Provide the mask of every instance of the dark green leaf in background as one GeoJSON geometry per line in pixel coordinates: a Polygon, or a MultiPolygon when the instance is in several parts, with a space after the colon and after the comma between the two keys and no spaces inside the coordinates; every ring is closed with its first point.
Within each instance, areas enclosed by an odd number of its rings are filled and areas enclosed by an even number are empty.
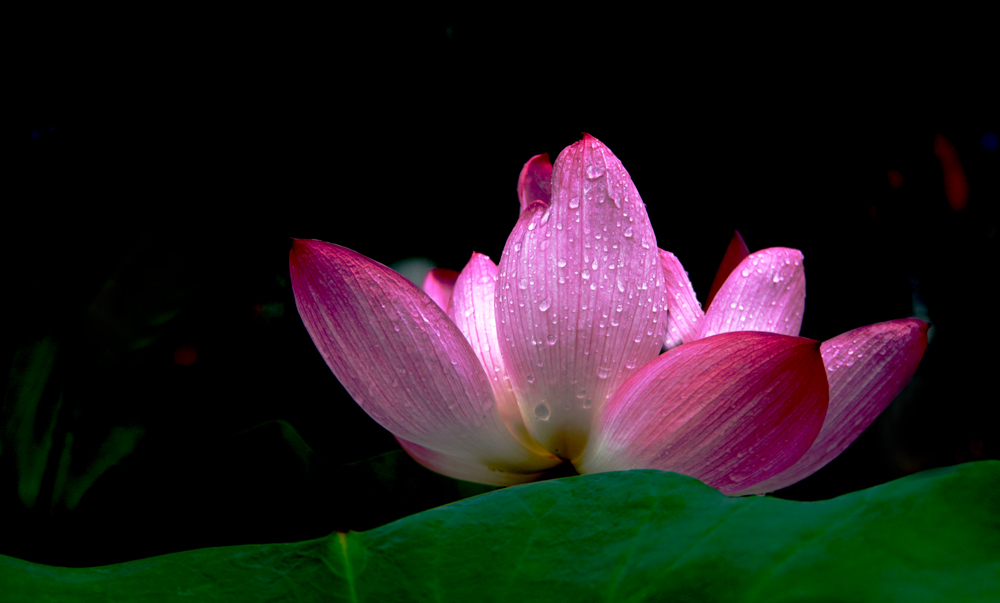
{"type": "Polygon", "coordinates": [[[237,546],[195,550],[98,568],[55,568],[0,556],[0,589],[10,601],[150,601],[154,600],[257,601],[627,601],[994,601],[1000,599],[1000,521],[991,497],[1000,489],[1000,462],[986,461],[929,471],[823,502],[793,502],[767,497],[729,498],[691,478],[653,471],[618,472],[569,478],[509,488],[435,509],[362,533],[335,533],[326,538],[290,544],[237,546]]]}

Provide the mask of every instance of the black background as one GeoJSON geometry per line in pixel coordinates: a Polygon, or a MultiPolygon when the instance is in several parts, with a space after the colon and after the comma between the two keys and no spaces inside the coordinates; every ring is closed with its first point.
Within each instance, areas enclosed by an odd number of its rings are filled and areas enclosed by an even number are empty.
{"type": "Polygon", "coordinates": [[[942,24],[917,29],[891,19],[830,35],[807,22],[793,32],[680,16],[665,23],[625,17],[546,27],[528,14],[503,20],[440,13],[389,23],[340,15],[202,15],[135,18],[128,27],[33,23],[20,51],[26,77],[11,88],[22,104],[6,129],[4,248],[3,358],[15,373],[22,353],[44,339],[58,351],[39,406],[57,418],[39,497],[29,509],[18,496],[19,475],[8,433],[0,459],[1,553],[50,564],[95,565],[204,546],[311,539],[338,529],[366,529],[479,490],[422,472],[397,455],[369,458],[398,448],[393,438],[358,409],[323,363],[298,318],[288,280],[289,236],[343,244],[387,265],[416,256],[459,270],[475,250],[497,260],[517,216],[516,179],[523,163],[535,153],[557,154],[587,131],[608,145],[628,169],[645,203],[660,245],[680,257],[702,302],[734,228],[753,250],[773,246],[798,247],[807,259],[808,298],[802,336],[823,340],[862,325],[926,312],[933,323],[932,341],[911,387],[842,455],[816,475],[776,495],[804,500],[832,497],[928,468],[1000,456],[993,376],[998,362],[992,338],[997,244],[998,157],[980,144],[984,133],[1000,131],[977,38],[942,24]],[[945,199],[941,164],[932,151],[938,133],[955,145],[969,183],[968,206],[955,212],[945,199]],[[71,477],[112,458],[71,510],[55,486],[66,433],[72,434],[71,477]],[[188,367],[177,363],[177,353],[193,349],[198,356],[188,367]],[[890,187],[889,169],[903,174],[903,187],[890,187]]]}

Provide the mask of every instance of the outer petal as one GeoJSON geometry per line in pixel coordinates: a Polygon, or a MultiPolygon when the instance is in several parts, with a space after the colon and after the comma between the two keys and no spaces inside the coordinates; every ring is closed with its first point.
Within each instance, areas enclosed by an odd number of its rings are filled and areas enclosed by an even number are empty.
{"type": "Polygon", "coordinates": [[[506,469],[529,470],[525,465],[535,457],[511,436],[497,410],[492,390],[481,364],[457,327],[426,294],[395,272],[351,250],[321,241],[295,240],[290,255],[290,270],[297,307],[311,338],[336,376],[359,405],[391,433],[422,446],[506,469]]]}
{"type": "Polygon", "coordinates": [[[529,432],[547,450],[569,460],[582,453],[594,414],[628,377],[656,356],[662,345],[666,323],[665,289],[656,241],[643,204],[629,176],[615,156],[597,140],[586,134],[583,140],[564,150],[555,163],[551,207],[535,202],[524,211],[507,242],[499,267],[497,306],[501,349],[529,432]]]}
{"type": "Polygon", "coordinates": [[[768,248],[747,256],[727,278],[701,323],[700,338],[731,331],[763,331],[795,336],[800,333],[805,301],[805,280],[802,252],[787,248],[768,248]]]}
{"type": "MultiPolygon", "coordinates": [[[[474,352],[481,362],[491,383],[499,412],[512,435],[526,447],[548,460],[548,467],[560,464],[561,460],[549,454],[531,438],[525,426],[502,356],[498,338],[494,306],[497,274],[498,268],[486,255],[474,253],[456,281],[449,315],[470,344],[474,352]]],[[[540,457],[539,464],[545,464],[540,457]]]]}
{"type": "Polygon", "coordinates": [[[687,273],[675,255],[667,251],[659,249],[663,269],[668,303],[668,320],[664,348],[670,349],[682,343],[693,341],[698,338],[699,324],[704,317],[704,313],[697,299],[687,273]]]}
{"type": "Polygon", "coordinates": [[[591,444],[578,468],[582,473],[639,468],[651,468],[682,473],[697,478],[727,494],[778,474],[801,457],[819,433],[828,404],[828,392],[818,341],[767,333],[746,332],[724,334],[677,347],[646,366],[618,391],[601,416],[591,444]]]}
{"type": "Polygon", "coordinates": [[[911,379],[927,346],[927,324],[917,319],[902,319],[861,327],[822,343],[821,350],[830,387],[830,406],[821,431],[807,453],[792,466],[780,474],[737,494],[749,494],[769,492],[791,485],[819,470],[848,447],[896,397],[911,379]]]}
{"type": "Polygon", "coordinates": [[[519,176],[517,190],[520,203],[520,211],[522,212],[534,201],[539,200],[549,205],[551,194],[551,180],[553,168],[547,153],[534,156],[525,163],[519,176]]]}
{"type": "Polygon", "coordinates": [[[727,247],[726,251],[718,269],[710,289],[706,302],[705,307],[709,308],[717,294],[726,280],[733,271],[749,254],[749,249],[738,231],[734,231],[734,235],[727,247]]]}
{"type": "Polygon", "coordinates": [[[470,460],[466,458],[435,451],[404,440],[396,436],[397,440],[403,449],[420,464],[438,473],[462,480],[498,486],[510,486],[534,481],[544,476],[546,472],[518,473],[470,460]]]}
{"type": "Polygon", "coordinates": [[[446,312],[448,311],[453,290],[459,273],[453,270],[440,268],[433,268],[427,274],[423,282],[422,287],[423,291],[433,300],[437,303],[440,308],[446,312]]]}

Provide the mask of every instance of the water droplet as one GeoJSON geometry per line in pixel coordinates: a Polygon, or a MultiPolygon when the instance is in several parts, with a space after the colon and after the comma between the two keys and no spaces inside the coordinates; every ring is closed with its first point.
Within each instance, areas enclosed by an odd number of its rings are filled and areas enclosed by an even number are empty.
{"type": "Polygon", "coordinates": [[[582,399],[585,397],[586,393],[586,389],[581,389],[576,395],[577,398],[582,399]]]}
{"type": "Polygon", "coordinates": [[[591,269],[593,270],[597,270],[598,268],[598,262],[596,257],[595,257],[591,265],[591,269]]]}
{"type": "Polygon", "coordinates": [[[546,298],[546,299],[539,303],[539,310],[543,312],[547,311],[549,308],[551,304],[551,302],[550,298],[546,298]]]}
{"type": "Polygon", "coordinates": [[[583,403],[583,408],[590,408],[592,405],[592,400],[590,399],[586,399],[583,403]]]}
{"type": "Polygon", "coordinates": [[[605,171],[605,167],[592,164],[588,164],[586,167],[586,175],[588,179],[595,179],[600,177],[604,175],[605,171]]]}
{"type": "Polygon", "coordinates": [[[557,263],[560,268],[565,267],[567,263],[565,259],[563,258],[559,258],[557,263]]]}
{"type": "Polygon", "coordinates": [[[581,272],[581,277],[585,280],[590,278],[590,274],[589,270],[585,269],[581,272]]]}
{"type": "Polygon", "coordinates": [[[526,379],[529,384],[533,384],[535,380],[535,379],[534,375],[529,375],[531,374],[527,375],[526,379]]]}
{"type": "Polygon", "coordinates": [[[394,325],[394,331],[399,333],[400,329],[399,325],[394,325]]]}
{"type": "Polygon", "coordinates": [[[742,270],[741,275],[744,277],[748,277],[750,272],[748,268],[747,270],[746,268],[742,270]]]}
{"type": "Polygon", "coordinates": [[[557,336],[553,334],[549,334],[546,339],[548,344],[550,346],[555,344],[557,340],[557,336]]]}
{"type": "Polygon", "coordinates": [[[772,279],[772,282],[777,283],[779,283],[781,280],[781,276],[780,278],[779,274],[775,274],[772,279]]]}
{"type": "Polygon", "coordinates": [[[521,245],[518,241],[516,244],[515,242],[514,250],[515,252],[519,252],[521,248],[521,245]]]}
{"type": "Polygon", "coordinates": [[[625,230],[624,235],[627,238],[631,238],[633,235],[633,228],[630,226],[625,230]]]}
{"type": "Polygon", "coordinates": [[[597,375],[599,379],[606,379],[609,375],[612,369],[604,367],[599,367],[597,375]]]}
{"type": "Polygon", "coordinates": [[[550,415],[550,411],[547,405],[543,403],[536,405],[534,410],[534,414],[539,420],[544,421],[548,420],[550,415]]]}
{"type": "Polygon", "coordinates": [[[540,224],[545,225],[550,218],[551,212],[551,208],[545,212],[542,217],[540,221],[540,224]]]}
{"type": "Polygon", "coordinates": [[[590,289],[593,290],[595,290],[597,286],[596,282],[592,282],[590,285],[590,289]]]}
{"type": "Polygon", "coordinates": [[[537,223],[535,222],[531,222],[528,226],[528,231],[532,231],[537,225],[537,223]]]}
{"type": "Polygon", "coordinates": [[[580,200],[579,197],[574,197],[569,200],[569,207],[572,208],[578,208],[580,204],[580,200]]]}
{"type": "Polygon", "coordinates": [[[528,287],[528,283],[527,279],[523,278],[521,280],[520,278],[518,285],[519,289],[524,290],[528,287]]]}
{"type": "Polygon", "coordinates": [[[735,302],[733,302],[730,304],[730,308],[735,309],[737,307],[737,303],[735,302]]]}

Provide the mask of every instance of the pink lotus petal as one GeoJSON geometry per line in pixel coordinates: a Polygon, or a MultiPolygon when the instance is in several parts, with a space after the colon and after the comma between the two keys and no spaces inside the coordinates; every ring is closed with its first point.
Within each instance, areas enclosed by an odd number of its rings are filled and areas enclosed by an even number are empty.
{"type": "Polygon", "coordinates": [[[449,316],[465,337],[480,360],[491,384],[499,412],[510,432],[527,448],[534,451],[541,456],[550,458],[552,466],[559,464],[560,460],[550,455],[535,442],[528,433],[501,354],[495,317],[495,298],[497,267],[486,255],[474,253],[458,277],[455,287],[449,316]]]}
{"type": "Polygon", "coordinates": [[[537,200],[549,204],[551,196],[551,178],[553,169],[547,153],[534,156],[525,163],[519,176],[517,190],[520,203],[520,211],[523,212],[532,202],[537,200]]]}
{"type": "Polygon", "coordinates": [[[545,475],[545,471],[521,473],[490,466],[462,457],[435,451],[396,437],[400,445],[412,458],[425,467],[436,472],[456,479],[496,486],[510,486],[537,480],[545,475]]]}
{"type": "Polygon", "coordinates": [[[682,343],[696,340],[699,332],[699,323],[705,315],[698,301],[687,274],[674,254],[661,249],[659,251],[664,275],[668,308],[668,320],[664,348],[670,349],[682,343]]]}
{"type": "Polygon", "coordinates": [[[441,268],[433,268],[427,274],[423,282],[422,287],[423,291],[432,299],[437,303],[440,308],[446,312],[448,311],[453,289],[459,273],[453,270],[441,268]]]}
{"type": "Polygon", "coordinates": [[[732,331],[754,331],[769,332],[795,336],[800,332],[805,300],[805,278],[801,252],[795,249],[783,248],[769,248],[754,253],[743,259],[726,280],[702,321],[699,338],[732,331]]]}
{"type": "Polygon", "coordinates": [[[621,388],[606,406],[582,462],[577,466],[581,473],[638,468],[652,468],[691,475],[727,494],[778,474],[801,457],[819,433],[828,405],[828,391],[819,342],[802,338],[758,332],[726,333],[680,346],[647,365],[621,388]]]}
{"type": "Polygon", "coordinates": [[[523,211],[507,242],[500,264],[496,303],[501,349],[530,434],[547,450],[565,459],[581,454],[592,420],[610,395],[637,370],[656,356],[662,345],[667,320],[662,272],[656,241],[643,204],[627,172],[608,148],[590,135],[563,151],[554,166],[551,206],[535,202],[523,211]]]}
{"type": "Polygon", "coordinates": [[[732,272],[749,254],[749,249],[738,231],[734,231],[734,235],[727,247],[726,251],[718,269],[712,284],[705,304],[705,308],[710,308],[712,303],[723,284],[732,272]]]}
{"type": "Polygon", "coordinates": [[[749,494],[770,492],[793,484],[817,471],[844,451],[875,419],[895,398],[912,378],[926,348],[928,324],[916,319],[900,319],[862,327],[836,337],[823,343],[821,349],[830,389],[830,406],[820,433],[805,455],[782,473],[736,494],[749,494]]]}
{"type": "Polygon", "coordinates": [[[523,447],[508,431],[497,409],[491,387],[480,362],[458,328],[428,296],[396,272],[349,249],[319,241],[295,240],[290,255],[290,271],[297,307],[312,340],[345,389],[372,418],[395,435],[425,447],[506,469],[527,470],[539,457],[523,447]]]}

